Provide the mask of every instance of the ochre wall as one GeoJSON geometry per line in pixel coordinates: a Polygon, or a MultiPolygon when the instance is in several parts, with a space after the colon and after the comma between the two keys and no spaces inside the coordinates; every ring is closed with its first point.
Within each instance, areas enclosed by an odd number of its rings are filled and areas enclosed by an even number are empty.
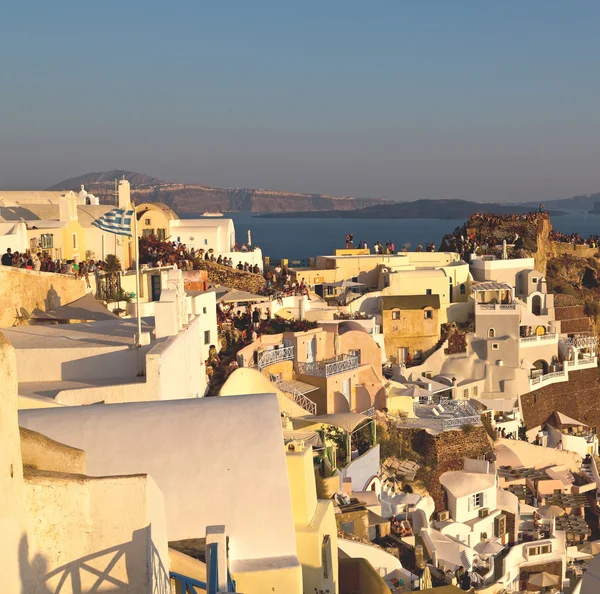
{"type": "Polygon", "coordinates": [[[85,295],[86,291],[84,280],[76,280],[70,276],[0,266],[0,327],[9,327],[13,325],[17,310],[22,307],[26,309],[30,315],[36,307],[44,311],[69,303],[85,295]]]}

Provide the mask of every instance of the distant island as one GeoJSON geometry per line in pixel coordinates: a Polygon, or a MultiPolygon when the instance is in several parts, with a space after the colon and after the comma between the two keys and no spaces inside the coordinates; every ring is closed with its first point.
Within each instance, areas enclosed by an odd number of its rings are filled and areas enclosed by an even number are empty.
{"type": "Polygon", "coordinates": [[[588,214],[600,215],[600,202],[595,202],[593,207],[592,209],[588,211],[588,214]]]}
{"type": "MultiPolygon", "coordinates": [[[[130,181],[132,189],[132,198],[137,202],[161,202],[174,209],[182,217],[202,216],[206,212],[232,213],[237,212],[261,213],[259,216],[301,218],[383,218],[466,219],[476,212],[493,212],[498,214],[531,212],[539,209],[539,203],[510,204],[506,203],[482,203],[457,199],[423,199],[410,202],[377,198],[363,198],[348,196],[332,196],[328,194],[241,188],[219,188],[198,184],[184,184],[166,181],[135,172],[115,169],[110,171],[91,173],[68,179],[52,186],[50,190],[79,190],[82,184],[105,204],[114,204],[114,180],[124,178],[130,181]]],[[[596,202],[600,200],[600,194],[590,194],[546,202],[546,210],[553,216],[561,216],[566,209],[585,211],[593,208],[591,214],[600,214],[600,207],[596,208],[596,202]]]]}
{"type": "MultiPolygon", "coordinates": [[[[390,203],[373,206],[351,211],[284,212],[259,214],[260,217],[275,218],[322,218],[379,219],[467,219],[473,214],[479,212],[489,212],[497,214],[526,213],[538,210],[531,207],[510,205],[494,203],[481,203],[452,199],[444,199],[440,200],[420,200],[409,202],[390,203]]],[[[566,214],[558,210],[546,211],[552,216],[558,216],[566,214]]]]}

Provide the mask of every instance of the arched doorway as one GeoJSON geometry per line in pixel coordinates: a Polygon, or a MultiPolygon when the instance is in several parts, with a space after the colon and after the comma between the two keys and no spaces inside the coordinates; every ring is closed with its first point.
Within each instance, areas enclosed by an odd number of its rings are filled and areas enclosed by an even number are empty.
{"type": "Polygon", "coordinates": [[[548,363],[544,360],[540,359],[533,363],[533,368],[531,371],[531,377],[538,377],[542,375],[546,375],[548,372],[548,363]]]}
{"type": "Polygon", "coordinates": [[[536,335],[538,336],[542,336],[546,334],[546,327],[541,325],[536,327],[536,335]]]}
{"type": "Polygon", "coordinates": [[[535,295],[532,299],[532,313],[535,315],[541,315],[542,304],[542,300],[540,295],[535,295]]]}

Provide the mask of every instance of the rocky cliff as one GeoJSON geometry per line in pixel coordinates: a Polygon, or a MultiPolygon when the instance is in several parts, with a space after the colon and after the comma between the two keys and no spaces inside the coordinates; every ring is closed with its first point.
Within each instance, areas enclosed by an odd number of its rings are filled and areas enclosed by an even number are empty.
{"type": "Polygon", "coordinates": [[[376,199],[332,196],[320,193],[314,194],[258,189],[218,188],[196,184],[181,184],[166,182],[134,172],[118,170],[108,172],[92,173],[66,180],[48,189],[80,191],[80,185],[85,185],[87,191],[101,198],[102,203],[114,204],[114,180],[124,178],[130,181],[132,188],[132,198],[137,202],[162,202],[174,209],[180,215],[200,215],[205,212],[289,212],[332,211],[353,210],[384,203],[386,200],[376,199]]]}

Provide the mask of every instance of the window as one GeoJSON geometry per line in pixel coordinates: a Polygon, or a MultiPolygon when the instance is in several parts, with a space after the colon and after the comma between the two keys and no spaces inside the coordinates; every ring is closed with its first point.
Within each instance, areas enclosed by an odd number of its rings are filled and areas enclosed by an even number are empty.
{"type": "Polygon", "coordinates": [[[432,295],[432,289],[426,289],[426,295],[432,295]]]}
{"type": "Polygon", "coordinates": [[[478,386],[474,386],[472,389],[472,393],[473,397],[477,397],[478,395],[478,386]]]}
{"type": "Polygon", "coordinates": [[[42,234],[41,237],[41,245],[42,249],[48,249],[53,248],[53,235],[51,234],[42,234]]]}
{"type": "Polygon", "coordinates": [[[154,235],[154,229],[143,229],[142,232],[142,236],[147,238],[153,235],[154,235]]]}
{"type": "Polygon", "coordinates": [[[203,314],[206,314],[207,312],[207,308],[205,307],[203,307],[203,314]]]}
{"type": "Polygon", "coordinates": [[[463,397],[464,399],[468,399],[469,395],[469,391],[467,387],[466,389],[463,389],[463,397]]]}
{"type": "Polygon", "coordinates": [[[73,233],[72,236],[73,249],[77,249],[78,245],[77,233],[73,233]]]}
{"type": "Polygon", "coordinates": [[[164,229],[157,229],[157,239],[160,241],[164,241],[166,238],[166,229],[162,228],[164,229]]]}
{"type": "Polygon", "coordinates": [[[425,310],[424,313],[424,319],[433,319],[433,311],[431,310],[425,310]]]}
{"type": "Polygon", "coordinates": [[[488,331],[488,337],[490,338],[494,338],[495,336],[495,330],[492,328],[491,327],[488,331]]]}
{"type": "Polygon", "coordinates": [[[392,320],[399,320],[400,318],[400,311],[393,311],[392,314],[392,320]]]}
{"type": "Polygon", "coordinates": [[[342,530],[351,534],[355,533],[354,532],[354,521],[351,521],[347,522],[341,522],[341,530],[342,530]]]}
{"type": "Polygon", "coordinates": [[[206,239],[204,239],[204,245],[208,245],[208,240],[206,239]]]}
{"type": "Polygon", "coordinates": [[[329,578],[331,563],[331,549],[330,536],[324,534],[321,549],[322,557],[323,579],[328,579],[329,578]]]}
{"type": "Polygon", "coordinates": [[[357,357],[358,359],[358,363],[360,366],[361,362],[361,353],[360,349],[355,349],[357,350],[349,350],[349,355],[353,357],[357,357]]]}
{"type": "Polygon", "coordinates": [[[536,284],[538,283],[538,279],[537,277],[533,277],[532,279],[532,283],[536,284]]]}
{"type": "Polygon", "coordinates": [[[492,343],[492,350],[499,350],[499,343],[492,343]]]}
{"type": "Polygon", "coordinates": [[[460,294],[463,295],[466,293],[466,288],[464,283],[460,285],[460,294]]]}
{"type": "Polygon", "coordinates": [[[209,345],[210,343],[210,331],[205,331],[204,334],[204,343],[205,345],[209,345]]]}
{"type": "Polygon", "coordinates": [[[485,504],[485,494],[482,492],[474,494],[470,497],[469,502],[469,511],[477,509],[483,508],[485,504]]]}
{"type": "Polygon", "coordinates": [[[546,545],[541,545],[528,548],[528,556],[534,556],[548,554],[552,552],[552,548],[551,544],[544,544],[546,545]]]}
{"type": "Polygon", "coordinates": [[[149,225],[151,224],[151,220],[150,218],[146,218],[144,222],[145,225],[149,225]]]}

